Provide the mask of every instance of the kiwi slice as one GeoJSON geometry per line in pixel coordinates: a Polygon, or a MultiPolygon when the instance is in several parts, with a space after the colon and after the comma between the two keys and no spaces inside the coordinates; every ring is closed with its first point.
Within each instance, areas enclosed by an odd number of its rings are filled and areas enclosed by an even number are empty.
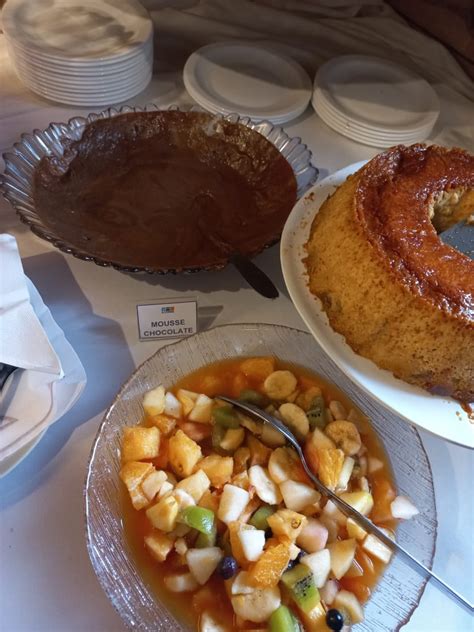
{"type": "Polygon", "coordinates": [[[299,622],[289,608],[284,605],[280,605],[272,614],[269,621],[269,628],[270,632],[300,632],[301,628],[299,622]]]}
{"type": "Polygon", "coordinates": [[[325,404],[322,396],[318,395],[312,401],[309,409],[307,412],[307,416],[311,430],[313,430],[317,427],[323,430],[327,424],[327,417],[325,404]]]}
{"type": "Polygon", "coordinates": [[[250,524],[260,530],[266,531],[269,527],[268,523],[268,519],[271,515],[275,513],[276,509],[275,507],[268,505],[263,505],[256,510],[249,520],[249,524],[250,524]]]}
{"type": "Polygon", "coordinates": [[[319,591],[315,584],[313,574],[309,568],[303,564],[298,564],[292,569],[284,573],[281,578],[284,585],[288,588],[293,599],[302,610],[307,613],[317,606],[320,601],[319,591]]]}

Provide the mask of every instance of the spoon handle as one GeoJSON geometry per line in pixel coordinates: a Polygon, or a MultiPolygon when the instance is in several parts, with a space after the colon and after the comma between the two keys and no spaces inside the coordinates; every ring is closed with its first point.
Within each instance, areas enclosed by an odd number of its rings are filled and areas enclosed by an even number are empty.
{"type": "Polygon", "coordinates": [[[393,552],[400,554],[414,570],[418,571],[423,577],[430,579],[440,588],[470,612],[474,612],[474,606],[467,601],[461,594],[447,584],[436,574],[410,554],[407,550],[394,540],[393,540],[370,520],[356,510],[323,484],[314,474],[307,463],[302,449],[293,433],[277,418],[251,404],[223,396],[219,396],[219,399],[226,401],[259,418],[264,422],[268,423],[282,433],[295,449],[307,474],[319,492],[332,500],[345,515],[351,517],[366,531],[373,534],[393,552]]]}

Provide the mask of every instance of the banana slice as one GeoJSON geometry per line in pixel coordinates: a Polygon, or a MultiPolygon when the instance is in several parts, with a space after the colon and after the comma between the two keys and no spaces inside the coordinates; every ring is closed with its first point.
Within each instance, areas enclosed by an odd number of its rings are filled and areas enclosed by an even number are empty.
{"type": "Polygon", "coordinates": [[[276,505],[282,501],[282,496],[277,486],[270,476],[267,470],[258,465],[253,465],[248,471],[250,484],[254,486],[256,493],[261,500],[266,503],[272,505],[276,505]]]}
{"type": "Polygon", "coordinates": [[[349,456],[355,455],[360,449],[362,444],[359,432],[354,423],[343,420],[338,420],[330,423],[325,427],[325,432],[334,442],[338,448],[342,449],[345,454],[349,456]]]}
{"type": "Polygon", "coordinates": [[[297,379],[289,370],[279,370],[270,374],[266,379],[263,386],[265,392],[270,399],[279,400],[285,399],[292,395],[296,389],[297,385],[297,379]]]}
{"type": "Polygon", "coordinates": [[[284,403],[279,407],[279,412],[283,421],[290,429],[294,431],[297,437],[301,438],[306,436],[309,432],[309,422],[306,414],[302,408],[293,403],[284,403]]]}

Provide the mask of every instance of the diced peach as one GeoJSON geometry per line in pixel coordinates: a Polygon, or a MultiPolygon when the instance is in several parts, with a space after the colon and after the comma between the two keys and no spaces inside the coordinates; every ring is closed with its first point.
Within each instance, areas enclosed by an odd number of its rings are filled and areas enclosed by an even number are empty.
{"type": "Polygon", "coordinates": [[[241,363],[240,367],[245,376],[258,381],[263,381],[274,371],[275,363],[274,358],[268,357],[258,357],[245,360],[241,363]]]}
{"type": "Polygon", "coordinates": [[[375,477],[372,482],[372,494],[374,501],[374,505],[370,515],[372,521],[377,524],[392,520],[391,503],[396,498],[396,493],[394,487],[388,479],[384,477],[375,477]]]}
{"type": "Polygon", "coordinates": [[[236,450],[233,456],[234,460],[234,467],[233,474],[237,475],[244,471],[247,471],[248,463],[251,457],[251,453],[248,447],[241,447],[236,450]]]}
{"type": "Polygon", "coordinates": [[[247,445],[250,451],[250,466],[256,465],[267,466],[272,450],[266,446],[254,436],[248,433],[247,438],[247,445]]]}
{"type": "Polygon", "coordinates": [[[176,423],[175,419],[164,414],[158,414],[160,415],[150,416],[146,419],[148,419],[150,424],[157,427],[163,435],[169,435],[175,427],[176,423]]]}
{"type": "Polygon", "coordinates": [[[207,375],[204,376],[200,385],[200,391],[209,397],[213,397],[223,392],[224,386],[224,380],[219,377],[215,375],[207,375]]]}
{"type": "Polygon", "coordinates": [[[154,466],[158,469],[167,469],[169,461],[169,440],[166,436],[161,436],[159,451],[158,455],[153,461],[154,466]]]}
{"type": "Polygon", "coordinates": [[[347,576],[341,578],[340,583],[342,589],[349,591],[355,594],[359,602],[364,603],[370,598],[371,594],[371,589],[367,585],[356,578],[352,578],[347,576]]]}
{"type": "Polygon", "coordinates": [[[328,540],[328,530],[326,526],[321,523],[318,519],[312,518],[308,518],[307,523],[303,528],[296,541],[297,545],[309,553],[317,552],[325,548],[328,540]]]}
{"type": "Polygon", "coordinates": [[[219,507],[219,495],[215,492],[210,492],[208,489],[203,495],[198,503],[199,506],[205,508],[212,510],[216,515],[219,507]]]}
{"type": "Polygon", "coordinates": [[[237,373],[239,374],[235,375],[232,381],[232,397],[239,397],[242,391],[249,388],[249,382],[246,376],[242,373],[237,373]]]}
{"type": "Polygon", "coordinates": [[[269,588],[277,585],[290,560],[290,542],[282,542],[274,546],[268,547],[268,543],[266,549],[255,564],[249,569],[249,583],[259,588],[269,588]]]}
{"type": "Polygon", "coordinates": [[[200,442],[211,436],[212,432],[212,426],[208,424],[187,421],[183,421],[178,423],[180,429],[189,437],[194,441],[200,442]]]}
{"type": "Polygon", "coordinates": [[[196,469],[202,469],[209,478],[213,487],[222,487],[225,483],[229,482],[232,476],[234,464],[232,457],[225,457],[215,454],[211,454],[198,462],[196,469]]]}

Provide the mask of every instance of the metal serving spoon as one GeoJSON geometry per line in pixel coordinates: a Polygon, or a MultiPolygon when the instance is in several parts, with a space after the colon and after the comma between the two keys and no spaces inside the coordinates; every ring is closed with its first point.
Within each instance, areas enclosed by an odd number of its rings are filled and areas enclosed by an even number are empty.
{"type": "Polygon", "coordinates": [[[251,414],[269,424],[283,434],[296,451],[307,474],[320,493],[331,499],[344,514],[351,517],[366,531],[373,534],[393,552],[400,554],[407,562],[425,578],[434,580],[436,584],[470,612],[474,612],[474,606],[467,601],[462,595],[448,585],[438,576],[415,558],[399,544],[393,540],[367,518],[339,497],[322,483],[313,473],[307,463],[300,445],[291,431],[277,418],[251,404],[223,396],[218,396],[218,399],[225,401],[251,414]]]}

